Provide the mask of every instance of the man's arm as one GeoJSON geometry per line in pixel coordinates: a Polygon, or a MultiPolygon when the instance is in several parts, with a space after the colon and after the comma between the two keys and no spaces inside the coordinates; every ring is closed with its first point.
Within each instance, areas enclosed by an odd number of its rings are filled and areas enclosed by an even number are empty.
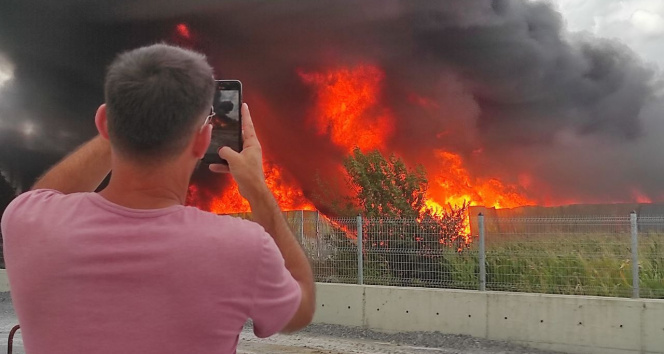
{"type": "Polygon", "coordinates": [[[312,269],[306,256],[287,223],[272,193],[266,188],[264,192],[249,200],[252,213],[252,219],[259,224],[272,236],[284,259],[286,267],[293,277],[299,284],[302,291],[302,297],[300,305],[290,322],[283,328],[281,332],[293,332],[305,327],[312,321],[315,310],[315,287],[312,269]]]}
{"type": "Polygon", "coordinates": [[[96,137],[85,143],[58,163],[37,180],[31,189],[53,189],[65,194],[80,192],[92,192],[98,187],[110,171],[111,165],[111,151],[109,141],[97,135],[96,137]]]}
{"type": "Polygon", "coordinates": [[[216,172],[230,172],[237,183],[241,194],[249,201],[251,207],[253,220],[262,226],[273,238],[285,261],[285,265],[290,274],[299,284],[302,294],[300,305],[294,316],[282,331],[289,332],[298,330],[311,323],[315,310],[315,287],[312,269],[305,254],[288,225],[274,197],[266,184],[262,164],[262,153],[260,144],[257,138],[247,105],[243,104],[242,108],[244,143],[242,152],[238,153],[227,147],[220,149],[220,156],[230,165],[211,165],[210,169],[216,172]]]}

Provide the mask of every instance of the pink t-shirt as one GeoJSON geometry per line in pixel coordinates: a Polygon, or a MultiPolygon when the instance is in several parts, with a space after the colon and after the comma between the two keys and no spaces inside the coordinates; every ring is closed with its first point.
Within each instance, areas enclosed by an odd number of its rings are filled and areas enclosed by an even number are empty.
{"type": "Polygon", "coordinates": [[[297,311],[301,298],[300,287],[284,266],[284,260],[273,239],[256,223],[228,216],[220,216],[191,207],[177,206],[152,210],[136,210],[117,205],[94,193],[63,194],[50,190],[36,190],[19,195],[7,208],[2,219],[5,258],[13,302],[21,327],[26,353],[114,353],[178,353],[235,353],[240,331],[248,318],[253,319],[255,335],[267,337],[281,330],[297,311]]]}

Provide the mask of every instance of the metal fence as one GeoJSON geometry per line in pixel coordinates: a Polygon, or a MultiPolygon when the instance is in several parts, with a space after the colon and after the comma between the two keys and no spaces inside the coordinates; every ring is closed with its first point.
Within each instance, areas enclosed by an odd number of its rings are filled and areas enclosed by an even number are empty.
{"type": "MultiPolygon", "coordinates": [[[[655,298],[664,299],[664,217],[628,215],[623,217],[531,218],[486,218],[482,216],[470,216],[470,235],[460,237],[446,229],[444,224],[407,219],[327,218],[317,212],[298,211],[286,213],[286,217],[311,261],[317,281],[322,282],[504,291],[581,295],[655,298]]],[[[0,241],[0,268],[3,267],[0,241]]]]}
{"type": "Polygon", "coordinates": [[[315,212],[300,212],[298,216],[293,215],[288,219],[312,262],[316,281],[342,283],[526,292],[560,294],[631,297],[664,298],[664,217],[638,217],[634,214],[623,217],[532,218],[485,218],[481,216],[472,216],[471,225],[475,225],[468,236],[460,236],[448,233],[444,226],[436,222],[398,219],[326,218],[315,212]]]}

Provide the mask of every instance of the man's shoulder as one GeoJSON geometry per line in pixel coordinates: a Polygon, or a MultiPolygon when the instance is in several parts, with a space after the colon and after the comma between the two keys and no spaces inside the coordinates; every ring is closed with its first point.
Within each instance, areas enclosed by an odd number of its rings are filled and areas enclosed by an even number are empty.
{"type": "Polygon", "coordinates": [[[62,210],[67,208],[62,204],[71,201],[81,197],[78,195],[66,195],[56,190],[44,189],[37,189],[25,192],[14,198],[5,210],[2,216],[2,229],[3,233],[9,228],[10,224],[23,223],[34,219],[47,217],[53,213],[47,212],[52,209],[57,210],[62,210]]]}
{"type": "Polygon", "coordinates": [[[17,209],[22,209],[27,208],[44,206],[44,202],[48,200],[59,200],[66,196],[59,191],[47,189],[37,189],[25,192],[19,195],[15,198],[12,201],[7,207],[5,211],[5,215],[10,215],[17,209]]]}
{"type": "Polygon", "coordinates": [[[28,201],[32,201],[36,200],[63,197],[66,195],[56,190],[50,189],[33,189],[35,190],[30,190],[22,193],[17,196],[11,203],[20,203],[28,201]]]}

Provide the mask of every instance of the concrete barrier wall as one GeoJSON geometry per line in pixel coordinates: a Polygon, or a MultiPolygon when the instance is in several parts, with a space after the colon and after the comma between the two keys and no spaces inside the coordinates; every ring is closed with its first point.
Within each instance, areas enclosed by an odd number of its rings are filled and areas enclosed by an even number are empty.
{"type": "Polygon", "coordinates": [[[8,292],[9,290],[9,286],[7,274],[5,269],[0,269],[0,292],[8,292]]]}
{"type": "Polygon", "coordinates": [[[611,298],[514,293],[350,285],[318,283],[317,288],[317,311],[314,322],[363,327],[386,332],[422,331],[469,335],[489,339],[509,341],[537,348],[573,353],[610,354],[624,353],[657,354],[664,353],[664,300],[639,300],[611,298]]]}

